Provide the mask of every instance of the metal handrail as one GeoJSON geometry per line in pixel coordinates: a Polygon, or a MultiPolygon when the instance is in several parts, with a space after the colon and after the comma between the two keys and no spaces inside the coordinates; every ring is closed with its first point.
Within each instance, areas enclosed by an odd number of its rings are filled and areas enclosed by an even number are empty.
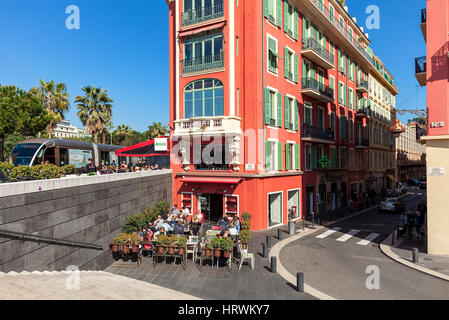
{"type": "Polygon", "coordinates": [[[19,240],[28,241],[44,242],[51,244],[56,244],[68,246],[83,248],[99,250],[104,250],[102,246],[95,245],[67,240],[52,238],[41,236],[24,233],[15,232],[6,230],[0,230],[0,235],[15,238],[19,240]]]}
{"type": "Polygon", "coordinates": [[[421,23],[426,23],[427,19],[427,13],[426,9],[422,9],[421,14],[421,23]]]}
{"type": "Polygon", "coordinates": [[[223,2],[220,2],[208,7],[202,7],[188,10],[182,13],[182,23],[181,21],[182,26],[186,26],[217,18],[224,16],[224,7],[223,2]]]}
{"type": "Polygon", "coordinates": [[[426,56],[422,56],[422,57],[415,58],[415,73],[421,73],[426,72],[426,56]]]}
{"type": "Polygon", "coordinates": [[[332,64],[334,64],[335,59],[334,54],[329,51],[319,43],[313,38],[307,38],[303,39],[303,50],[306,50],[311,49],[322,57],[327,61],[332,64]]]}

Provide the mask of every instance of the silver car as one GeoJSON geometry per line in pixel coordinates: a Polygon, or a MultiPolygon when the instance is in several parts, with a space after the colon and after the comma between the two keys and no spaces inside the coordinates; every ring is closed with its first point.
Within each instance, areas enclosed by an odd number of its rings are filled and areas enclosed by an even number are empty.
{"type": "Polygon", "coordinates": [[[395,207],[396,203],[398,200],[398,198],[388,198],[385,200],[380,202],[380,210],[382,211],[386,211],[395,212],[396,208],[395,207]]]}

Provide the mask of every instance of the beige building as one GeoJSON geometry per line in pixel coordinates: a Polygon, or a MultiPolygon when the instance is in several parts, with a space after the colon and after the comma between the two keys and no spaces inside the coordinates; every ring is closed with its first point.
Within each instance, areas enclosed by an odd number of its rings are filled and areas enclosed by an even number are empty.
{"type": "Polygon", "coordinates": [[[369,157],[369,164],[371,179],[370,178],[371,187],[379,192],[384,188],[386,189],[393,188],[394,172],[394,140],[389,130],[393,123],[392,111],[395,107],[396,100],[395,96],[399,93],[396,86],[393,82],[393,78],[390,73],[386,70],[381,61],[375,55],[373,57],[379,71],[384,76],[380,77],[377,73],[370,73],[369,78],[369,97],[370,111],[369,128],[370,132],[369,157]]]}
{"type": "Polygon", "coordinates": [[[54,130],[53,135],[53,137],[58,138],[82,138],[91,137],[91,135],[87,133],[85,129],[81,129],[76,127],[76,126],[71,125],[70,121],[68,120],[64,120],[60,122],[59,122],[54,130]]]}
{"type": "Polygon", "coordinates": [[[396,138],[396,149],[398,161],[398,181],[405,182],[410,179],[419,179],[426,176],[426,147],[418,138],[417,127],[417,123],[409,124],[399,123],[406,130],[396,138]]]}

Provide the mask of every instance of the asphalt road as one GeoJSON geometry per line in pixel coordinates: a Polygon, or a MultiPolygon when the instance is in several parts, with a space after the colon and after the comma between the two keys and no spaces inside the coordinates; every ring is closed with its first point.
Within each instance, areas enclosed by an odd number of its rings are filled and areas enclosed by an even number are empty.
{"type": "MultiPolygon", "coordinates": [[[[305,272],[305,283],[337,299],[386,299],[390,300],[399,299],[449,299],[449,282],[422,273],[402,265],[385,256],[379,249],[379,245],[392,231],[394,226],[398,224],[399,216],[395,214],[381,213],[376,208],[368,212],[345,220],[300,239],[284,247],[280,253],[280,259],[285,268],[294,275],[298,272],[305,272]],[[379,272],[379,289],[367,289],[366,283],[367,278],[373,274],[366,273],[368,266],[375,266],[379,272]]],[[[402,199],[408,208],[416,209],[418,203],[426,197],[425,191],[415,188],[409,188],[409,194],[402,199]]]]}

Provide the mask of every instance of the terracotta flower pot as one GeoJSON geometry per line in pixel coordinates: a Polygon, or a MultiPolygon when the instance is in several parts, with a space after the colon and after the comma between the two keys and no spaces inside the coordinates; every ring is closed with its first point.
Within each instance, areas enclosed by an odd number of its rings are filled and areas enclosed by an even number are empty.
{"type": "Polygon", "coordinates": [[[165,247],[161,246],[157,246],[156,251],[157,249],[157,254],[164,254],[165,250],[165,247]]]}
{"type": "Polygon", "coordinates": [[[215,249],[214,252],[214,257],[220,257],[221,255],[221,250],[219,249],[215,249]]]}
{"type": "Polygon", "coordinates": [[[223,252],[223,257],[226,258],[230,258],[231,252],[232,251],[226,250],[223,252]]]}
{"type": "Polygon", "coordinates": [[[128,244],[123,244],[122,247],[122,251],[124,254],[128,254],[130,253],[130,249],[128,244]]]}
{"type": "Polygon", "coordinates": [[[133,245],[132,248],[132,252],[134,253],[138,253],[139,251],[139,245],[133,245]]]}
{"type": "Polygon", "coordinates": [[[204,254],[206,257],[210,257],[212,253],[211,250],[212,249],[204,248],[204,249],[204,254]]]}
{"type": "Polygon", "coordinates": [[[117,244],[112,244],[111,247],[112,252],[119,252],[119,245],[117,244]]]}
{"type": "Polygon", "coordinates": [[[183,247],[179,247],[178,250],[178,254],[180,255],[184,255],[185,251],[185,248],[183,247]]]}
{"type": "Polygon", "coordinates": [[[175,254],[175,248],[173,247],[168,247],[168,254],[175,254]]]}

